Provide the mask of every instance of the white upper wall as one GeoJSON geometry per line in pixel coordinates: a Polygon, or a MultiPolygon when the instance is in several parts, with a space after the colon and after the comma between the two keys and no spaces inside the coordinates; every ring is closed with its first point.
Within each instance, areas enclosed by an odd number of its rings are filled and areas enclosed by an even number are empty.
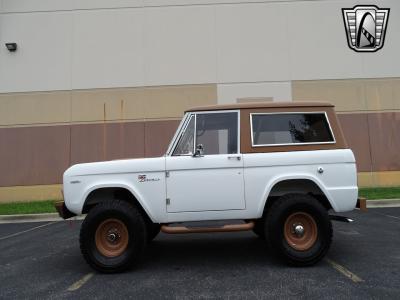
{"type": "Polygon", "coordinates": [[[288,80],[290,76],[289,51],[289,42],[287,36],[286,5],[278,3],[268,4],[222,5],[216,7],[217,54],[218,82],[243,82],[266,81],[275,81],[288,80]]]}
{"type": "Polygon", "coordinates": [[[287,5],[289,47],[290,51],[291,77],[294,80],[321,79],[354,78],[400,77],[400,60],[395,58],[400,52],[400,0],[386,0],[382,1],[336,1],[300,2],[287,5]],[[350,8],[358,3],[363,4],[374,3],[383,8],[390,7],[390,14],[384,47],[376,53],[358,53],[348,48],[342,16],[341,8],[350,8]]]}
{"type": "Polygon", "coordinates": [[[71,42],[72,48],[71,88],[76,89],[83,89],[93,87],[142,86],[145,84],[143,75],[145,56],[142,36],[144,24],[144,15],[143,10],[137,9],[116,9],[114,10],[87,10],[77,11],[70,15],[73,20],[73,33],[71,42]]]}
{"type": "Polygon", "coordinates": [[[35,0],[0,0],[0,92],[11,92],[162,85],[216,83],[229,85],[239,83],[284,82],[295,80],[353,78],[400,77],[400,61],[397,57],[400,50],[400,0],[381,0],[377,5],[391,8],[384,48],[375,53],[356,53],[348,48],[343,22],[341,8],[353,6],[361,1],[319,0],[312,1],[166,0],[35,0]],[[18,42],[18,51],[10,54],[4,46],[5,42],[18,42]]]}
{"type": "Polygon", "coordinates": [[[212,6],[193,6],[183,7],[178,7],[150,8],[144,10],[145,16],[143,40],[143,45],[145,53],[145,85],[165,85],[200,83],[213,83],[217,80],[215,55],[216,49],[215,16],[215,8],[212,6]]]}
{"type": "Polygon", "coordinates": [[[71,39],[72,25],[70,13],[62,12],[55,13],[13,14],[0,15],[0,92],[28,91],[45,90],[61,90],[70,88],[71,70],[71,52],[72,48],[71,39]],[[5,46],[5,42],[16,42],[18,47],[16,52],[10,53],[5,46]]]}

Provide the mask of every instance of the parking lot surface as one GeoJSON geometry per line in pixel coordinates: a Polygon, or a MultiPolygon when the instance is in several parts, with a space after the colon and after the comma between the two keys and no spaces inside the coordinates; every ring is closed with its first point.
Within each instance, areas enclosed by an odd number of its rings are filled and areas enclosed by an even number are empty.
{"type": "Polygon", "coordinates": [[[80,253],[78,240],[81,221],[67,221],[38,223],[0,224],[0,299],[38,298],[42,299],[97,298],[131,298],[138,299],[171,298],[185,299],[190,298],[218,298],[241,299],[282,298],[311,299],[315,298],[340,299],[346,298],[359,299],[385,298],[392,299],[400,299],[400,208],[376,209],[364,213],[356,211],[344,215],[354,218],[355,222],[350,224],[335,222],[333,243],[326,259],[315,266],[306,268],[294,268],[284,265],[271,255],[264,242],[256,237],[252,232],[232,233],[173,235],[160,234],[148,247],[142,261],[136,268],[122,274],[105,275],[94,272],[85,262],[80,253]]]}

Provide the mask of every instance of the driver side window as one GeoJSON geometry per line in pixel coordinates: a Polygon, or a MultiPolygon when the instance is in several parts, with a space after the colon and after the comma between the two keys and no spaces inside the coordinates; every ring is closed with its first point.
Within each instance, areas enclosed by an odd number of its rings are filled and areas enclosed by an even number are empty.
{"type": "Polygon", "coordinates": [[[229,112],[227,113],[201,113],[196,115],[196,134],[195,145],[203,145],[205,155],[220,154],[234,154],[238,153],[238,112],[229,112]]]}
{"type": "Polygon", "coordinates": [[[238,153],[238,112],[219,112],[217,113],[198,113],[192,115],[186,127],[181,135],[172,155],[176,156],[193,155],[195,150],[195,146],[202,145],[204,153],[204,155],[227,154],[234,154],[238,153]]]}

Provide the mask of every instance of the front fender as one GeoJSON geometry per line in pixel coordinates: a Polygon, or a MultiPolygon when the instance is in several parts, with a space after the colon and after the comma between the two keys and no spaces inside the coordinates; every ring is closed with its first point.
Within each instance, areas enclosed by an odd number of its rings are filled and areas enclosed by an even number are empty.
{"type": "MultiPolygon", "coordinates": [[[[98,182],[85,187],[85,188],[80,199],[77,203],[80,205],[78,209],[79,213],[81,214],[85,203],[90,193],[96,190],[103,188],[122,188],[128,190],[137,200],[148,216],[154,223],[155,218],[149,206],[144,199],[143,195],[132,185],[124,182],[108,182],[106,183],[98,182]]],[[[73,211],[77,209],[75,208],[70,210],[73,211]]]]}

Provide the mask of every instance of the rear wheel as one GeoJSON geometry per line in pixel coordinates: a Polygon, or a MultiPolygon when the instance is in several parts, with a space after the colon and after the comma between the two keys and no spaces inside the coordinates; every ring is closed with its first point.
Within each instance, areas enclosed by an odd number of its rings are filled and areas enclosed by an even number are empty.
{"type": "Polygon", "coordinates": [[[330,246],[332,238],[332,225],[327,211],[321,203],[311,196],[302,194],[288,194],[283,196],[272,205],[269,210],[266,217],[265,224],[266,238],[272,250],[280,257],[290,264],[297,266],[307,266],[315,264],[325,256],[330,246]]]}
{"type": "Polygon", "coordinates": [[[146,243],[147,235],[145,222],[142,216],[136,208],[130,204],[126,202],[118,200],[108,200],[98,204],[90,210],[82,225],[80,235],[80,245],[82,254],[89,265],[100,272],[111,273],[124,271],[137,261],[142,253],[146,243]]]}

